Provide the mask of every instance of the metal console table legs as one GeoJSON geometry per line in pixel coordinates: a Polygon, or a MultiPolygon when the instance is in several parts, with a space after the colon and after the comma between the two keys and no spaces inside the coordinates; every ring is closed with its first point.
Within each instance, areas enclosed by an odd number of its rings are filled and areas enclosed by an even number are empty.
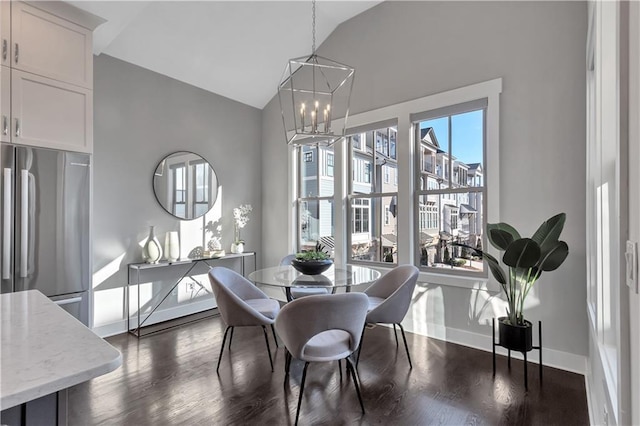
{"type": "MultiPolygon", "coordinates": [[[[500,346],[506,348],[508,352],[508,367],[511,368],[511,349],[502,345],[501,342],[496,342],[495,319],[494,317],[492,320],[492,334],[493,366],[493,374],[495,377],[496,371],[496,346],[500,346]]],[[[539,350],[539,375],[540,381],[542,384],[543,374],[542,351],[542,326],[541,321],[538,321],[538,346],[532,346],[531,349],[539,350]]],[[[524,360],[524,381],[525,389],[528,390],[528,372],[527,351],[519,351],[523,354],[524,360]]]]}

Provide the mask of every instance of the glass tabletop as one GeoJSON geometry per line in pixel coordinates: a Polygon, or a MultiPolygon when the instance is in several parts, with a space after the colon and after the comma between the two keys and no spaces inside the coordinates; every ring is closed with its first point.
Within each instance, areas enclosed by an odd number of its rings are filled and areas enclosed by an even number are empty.
{"type": "Polygon", "coordinates": [[[305,275],[299,272],[291,266],[287,265],[267,268],[254,271],[248,275],[248,279],[258,284],[287,288],[296,287],[347,287],[371,283],[380,277],[380,272],[369,267],[353,265],[334,265],[324,272],[317,275],[305,275]]]}

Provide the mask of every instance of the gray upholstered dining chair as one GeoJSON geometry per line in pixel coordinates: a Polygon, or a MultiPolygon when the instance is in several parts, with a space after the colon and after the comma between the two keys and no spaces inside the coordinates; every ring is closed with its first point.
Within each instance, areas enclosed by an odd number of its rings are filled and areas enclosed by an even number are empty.
{"type": "MultiPolygon", "coordinates": [[[[288,301],[311,295],[320,295],[329,294],[330,290],[326,288],[310,287],[291,287],[287,296],[288,301]]],[[[279,266],[286,266],[291,264],[291,261],[297,256],[294,254],[289,254],[282,259],[279,266]]],[[[335,287],[332,291],[335,292],[335,287]]]]}
{"type": "Polygon", "coordinates": [[[343,293],[345,294],[307,296],[293,301],[284,306],[278,315],[275,325],[279,336],[285,347],[286,352],[285,365],[285,384],[288,377],[290,365],[293,358],[299,359],[305,362],[301,383],[295,422],[297,424],[299,416],[308,366],[310,362],[322,362],[346,359],[347,369],[351,374],[363,414],[364,408],[360,391],[358,374],[350,357],[353,352],[358,348],[365,321],[368,305],[368,298],[362,293],[343,293]]]}
{"type": "MultiPolygon", "coordinates": [[[[409,308],[419,273],[418,268],[412,265],[401,265],[396,267],[380,278],[363,292],[368,296],[369,305],[366,323],[374,323],[393,324],[396,341],[396,346],[398,343],[396,324],[400,327],[410,367],[412,369],[412,364],[404,329],[401,324],[409,308]]],[[[365,329],[363,328],[358,355],[357,364],[359,362],[364,336],[365,329]]]]}
{"type": "Polygon", "coordinates": [[[273,325],[280,308],[279,303],[275,300],[271,299],[248,280],[233,270],[222,267],[215,267],[210,269],[209,276],[213,291],[221,317],[227,325],[224,335],[216,370],[218,373],[228,332],[231,330],[229,345],[230,350],[234,327],[255,326],[262,326],[272,371],[273,371],[273,363],[266,329],[266,325],[271,325],[274,341],[278,345],[273,325]]]}

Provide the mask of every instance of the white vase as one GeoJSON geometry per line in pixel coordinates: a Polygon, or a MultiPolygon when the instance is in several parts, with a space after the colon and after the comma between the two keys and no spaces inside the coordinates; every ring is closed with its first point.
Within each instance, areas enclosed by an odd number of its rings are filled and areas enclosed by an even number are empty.
{"type": "Polygon", "coordinates": [[[165,246],[164,250],[166,259],[170,262],[174,262],[179,259],[180,253],[180,247],[178,233],[177,231],[171,231],[166,233],[165,240],[165,246]]]}
{"type": "Polygon", "coordinates": [[[157,263],[161,259],[162,255],[162,249],[158,240],[155,235],[154,226],[150,226],[150,232],[147,240],[143,248],[143,256],[144,260],[148,263],[157,263]]]}
{"type": "Polygon", "coordinates": [[[232,243],[231,248],[231,252],[234,253],[238,254],[243,253],[244,249],[244,243],[242,242],[238,242],[236,243],[232,243]]]}

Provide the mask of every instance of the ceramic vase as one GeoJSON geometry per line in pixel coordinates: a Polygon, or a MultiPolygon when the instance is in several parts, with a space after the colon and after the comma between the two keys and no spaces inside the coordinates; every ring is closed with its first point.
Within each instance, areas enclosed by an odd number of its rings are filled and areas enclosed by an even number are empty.
{"type": "Polygon", "coordinates": [[[177,231],[166,232],[165,240],[165,244],[164,248],[165,258],[170,262],[174,262],[179,259],[180,254],[179,239],[177,231]]]}
{"type": "Polygon", "coordinates": [[[239,254],[244,252],[244,243],[242,242],[233,242],[231,246],[231,252],[234,253],[239,254]]]}
{"type": "Polygon", "coordinates": [[[150,226],[150,232],[147,240],[143,248],[143,257],[146,263],[157,263],[161,259],[162,255],[162,249],[160,244],[158,240],[155,235],[154,226],[150,226]]]}

